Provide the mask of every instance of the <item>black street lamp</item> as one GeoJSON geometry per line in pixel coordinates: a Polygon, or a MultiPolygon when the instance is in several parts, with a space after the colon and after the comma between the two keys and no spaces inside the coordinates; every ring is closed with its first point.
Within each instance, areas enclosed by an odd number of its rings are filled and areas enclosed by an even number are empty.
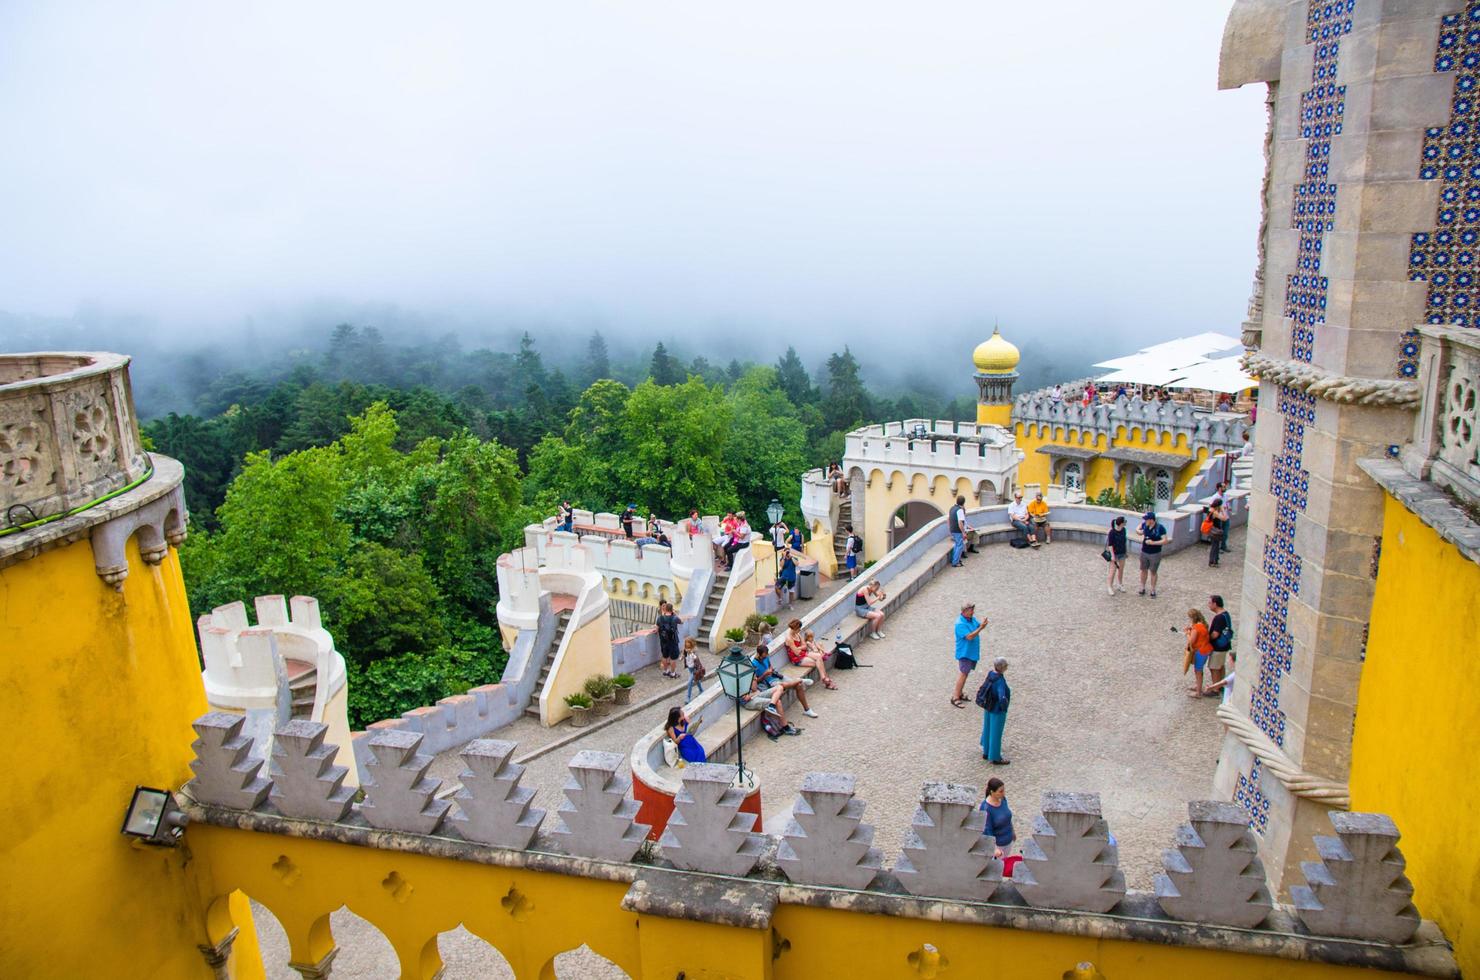
{"type": "Polygon", "coordinates": [[[754,667],[739,645],[732,645],[718,666],[717,671],[723,692],[734,700],[736,716],[737,785],[753,786],[753,781],[749,780],[743,764],[743,742],[741,734],[741,701],[750,691],[754,675],[754,667]]]}

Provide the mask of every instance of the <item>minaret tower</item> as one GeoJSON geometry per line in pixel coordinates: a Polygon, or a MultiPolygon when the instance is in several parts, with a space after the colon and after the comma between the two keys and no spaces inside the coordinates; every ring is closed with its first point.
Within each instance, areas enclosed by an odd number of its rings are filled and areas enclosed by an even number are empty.
{"type": "Polygon", "coordinates": [[[1019,375],[1015,370],[1021,358],[1017,346],[1003,339],[995,325],[993,335],[975,348],[973,356],[976,372],[974,376],[978,387],[979,395],[976,422],[980,424],[991,424],[1010,429],[1013,386],[1019,375]]]}

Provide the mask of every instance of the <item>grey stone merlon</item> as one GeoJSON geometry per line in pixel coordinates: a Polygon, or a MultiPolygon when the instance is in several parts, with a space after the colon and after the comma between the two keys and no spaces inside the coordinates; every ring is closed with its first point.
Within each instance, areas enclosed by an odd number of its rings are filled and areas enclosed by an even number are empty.
{"type": "Polygon", "coordinates": [[[1315,841],[1320,861],[1300,863],[1307,884],[1290,887],[1290,895],[1300,920],[1313,934],[1375,940],[1396,944],[1406,943],[1420,926],[1420,918],[1411,901],[1413,887],[1404,874],[1405,860],[1396,845],[1400,835],[1393,821],[1386,815],[1337,811],[1329,815],[1338,837],[1316,836],[1315,841]]]}
{"type": "Polygon", "coordinates": [[[1048,791],[1043,794],[1042,816],[1035,819],[1034,835],[1021,846],[1022,860],[1012,878],[1018,892],[1029,905],[1105,913],[1119,903],[1126,893],[1126,882],[1118,864],[1117,848],[1109,841],[1098,794],[1048,791]]]}
{"type": "Polygon", "coordinates": [[[470,743],[460,754],[466,768],[460,775],[461,788],[454,794],[455,807],[449,818],[462,837],[492,846],[521,850],[530,846],[545,815],[545,810],[530,807],[535,791],[519,785],[525,767],[509,761],[517,747],[514,742],[480,738],[470,743]]]}
{"type": "Polygon", "coordinates": [[[805,775],[792,815],[778,848],[777,862],[790,880],[798,883],[859,889],[867,888],[881,868],[882,853],[873,847],[874,827],[861,822],[865,804],[854,796],[856,780],[851,774],[814,773],[805,775]]]}
{"type": "Polygon", "coordinates": [[[186,785],[185,790],[199,803],[246,810],[250,810],[261,804],[269,792],[270,782],[260,776],[262,760],[251,758],[252,740],[241,735],[244,717],[226,712],[210,712],[196,720],[192,726],[199,737],[191,744],[196,756],[189,764],[195,775],[186,785]]]}
{"type": "Polygon", "coordinates": [[[342,785],[348,768],[334,764],[338,747],[323,744],[328,729],[326,725],[305,720],[293,720],[274,734],[270,771],[273,777],[271,801],[285,816],[328,821],[340,821],[347,815],[352,806],[353,790],[342,785]]]}
{"type": "Polygon", "coordinates": [[[675,808],[659,841],[663,856],[680,869],[743,876],[754,868],[765,848],[766,837],[753,831],[756,819],[753,814],[739,812],[747,793],[733,786],[735,767],[695,762],[682,769],[682,786],[675,798],[675,808]]]}
{"type": "Polygon", "coordinates": [[[1268,917],[1273,904],[1246,811],[1238,805],[1219,801],[1195,801],[1188,803],[1189,823],[1178,828],[1175,848],[1164,851],[1163,862],[1167,872],[1155,878],[1155,893],[1162,908],[1172,918],[1252,929],[1268,917]]]}
{"type": "Polygon", "coordinates": [[[933,781],[923,784],[920,801],[893,872],[903,887],[913,895],[979,901],[988,901],[1001,884],[1002,864],[993,857],[996,845],[983,834],[986,816],[976,808],[980,795],[973,787],[933,781]]]}
{"type": "Polygon", "coordinates": [[[630,861],[645,840],[649,827],[633,820],[640,807],[630,796],[631,780],[618,772],[622,759],[620,754],[583,750],[575,755],[569,763],[570,777],[564,789],[567,799],[557,810],[557,822],[551,831],[551,838],[570,854],[615,862],[630,861]]]}
{"type": "Polygon", "coordinates": [[[376,828],[420,834],[431,834],[437,829],[450,806],[449,801],[437,799],[435,795],[441,784],[440,780],[424,776],[434,757],[418,751],[423,735],[396,730],[380,731],[369,738],[370,759],[365,766],[366,780],[362,785],[366,797],[359,810],[367,822],[376,828]]]}

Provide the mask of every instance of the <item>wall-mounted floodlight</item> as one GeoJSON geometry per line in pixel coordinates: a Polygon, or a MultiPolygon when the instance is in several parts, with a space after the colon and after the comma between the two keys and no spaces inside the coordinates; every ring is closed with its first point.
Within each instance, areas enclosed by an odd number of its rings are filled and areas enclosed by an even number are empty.
{"type": "Polygon", "coordinates": [[[176,846],[188,821],[187,815],[180,810],[171,793],[165,790],[138,786],[129,805],[121,831],[125,835],[156,845],[176,846]]]}

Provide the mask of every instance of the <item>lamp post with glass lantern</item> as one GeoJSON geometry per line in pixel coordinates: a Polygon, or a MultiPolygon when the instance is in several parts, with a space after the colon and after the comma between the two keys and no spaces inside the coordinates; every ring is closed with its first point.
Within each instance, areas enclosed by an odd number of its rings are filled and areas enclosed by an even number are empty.
{"type": "Polygon", "coordinates": [[[734,700],[736,717],[737,784],[749,784],[743,764],[743,741],[741,735],[741,702],[743,697],[749,693],[754,675],[754,667],[739,645],[732,645],[718,666],[717,671],[723,692],[734,700]]]}

